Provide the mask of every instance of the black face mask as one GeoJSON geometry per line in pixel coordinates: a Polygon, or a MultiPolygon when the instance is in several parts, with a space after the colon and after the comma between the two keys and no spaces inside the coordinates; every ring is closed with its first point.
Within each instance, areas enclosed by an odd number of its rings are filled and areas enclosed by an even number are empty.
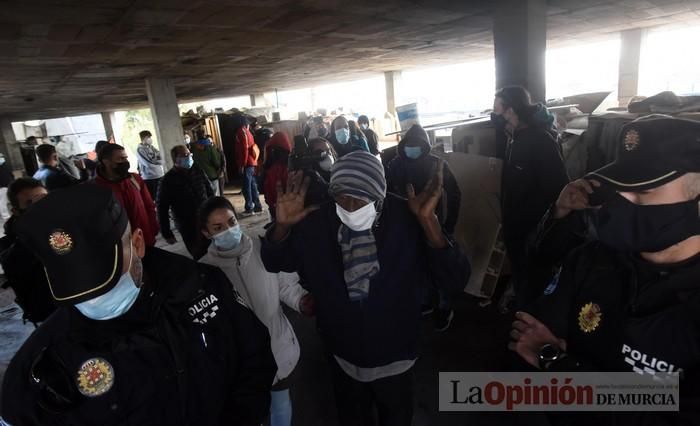
{"type": "Polygon", "coordinates": [[[493,111],[490,115],[490,120],[492,124],[496,129],[500,131],[504,131],[507,124],[507,120],[504,118],[502,114],[498,114],[494,112],[493,111]]]}
{"type": "Polygon", "coordinates": [[[698,205],[698,198],[688,201],[679,203],[659,205],[637,205],[620,195],[616,195],[603,205],[594,215],[594,221],[599,240],[609,246],[623,251],[642,252],[657,252],[665,249],[696,235],[700,235],[700,221],[698,205]]]}
{"type": "Polygon", "coordinates": [[[130,163],[127,161],[125,162],[116,164],[113,170],[116,175],[120,177],[124,177],[128,176],[130,167],[130,163]]]}

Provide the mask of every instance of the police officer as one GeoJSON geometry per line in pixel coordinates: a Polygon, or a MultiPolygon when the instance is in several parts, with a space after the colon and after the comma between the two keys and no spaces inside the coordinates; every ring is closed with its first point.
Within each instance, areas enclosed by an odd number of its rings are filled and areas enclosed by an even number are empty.
{"type": "Polygon", "coordinates": [[[199,264],[155,248],[146,248],[141,229],[131,229],[125,212],[109,190],[93,185],[79,185],[47,196],[23,215],[17,223],[18,235],[42,261],[53,298],[61,307],[24,344],[10,363],[3,382],[2,418],[11,425],[94,425],[141,424],[168,425],[259,425],[265,418],[270,406],[270,389],[276,370],[267,330],[233,292],[231,284],[219,269],[199,264]]]}
{"type": "MultiPolygon", "coordinates": [[[[623,127],[619,142],[619,153],[616,161],[565,187],[550,214],[541,244],[571,243],[567,235],[584,235],[585,223],[591,223],[596,235],[592,240],[573,250],[564,262],[561,272],[549,285],[535,307],[528,312],[517,312],[509,347],[531,365],[550,371],[614,371],[653,374],[657,372],[680,372],[680,414],[676,413],[667,418],[659,414],[634,414],[615,419],[616,424],[673,424],[698,418],[698,381],[700,374],[700,234],[699,204],[700,188],[700,122],[668,117],[635,120],[623,127]],[[585,214],[589,221],[581,220],[585,214]]],[[[566,424],[576,424],[577,418],[569,418],[566,424]]],[[[583,415],[577,419],[588,424],[589,420],[583,415]]]]}

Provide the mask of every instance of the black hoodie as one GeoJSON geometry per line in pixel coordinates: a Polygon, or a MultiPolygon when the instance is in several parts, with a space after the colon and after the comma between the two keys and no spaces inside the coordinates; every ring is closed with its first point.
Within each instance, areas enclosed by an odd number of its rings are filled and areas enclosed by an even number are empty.
{"type": "MultiPolygon", "coordinates": [[[[406,188],[407,184],[413,184],[416,194],[420,192],[430,180],[435,172],[435,168],[440,158],[430,153],[431,148],[428,136],[424,129],[419,125],[413,125],[408,131],[398,145],[397,156],[387,165],[387,184],[390,191],[403,197],[407,196],[406,188]],[[412,146],[419,146],[423,149],[421,156],[415,160],[406,156],[404,148],[410,141],[412,146]]],[[[457,183],[447,163],[445,161],[443,173],[443,187],[444,195],[439,204],[436,212],[445,232],[449,234],[453,233],[459,217],[461,194],[457,183]]]]}

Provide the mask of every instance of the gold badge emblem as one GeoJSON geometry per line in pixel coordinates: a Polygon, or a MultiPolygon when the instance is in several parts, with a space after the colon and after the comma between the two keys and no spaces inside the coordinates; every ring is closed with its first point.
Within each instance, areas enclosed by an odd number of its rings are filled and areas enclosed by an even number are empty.
{"type": "Polygon", "coordinates": [[[83,363],[77,373],[77,382],[79,390],[84,396],[93,397],[99,396],[107,392],[112,388],[114,381],[114,371],[111,365],[104,358],[91,358],[83,363]]]}
{"type": "Polygon", "coordinates": [[[580,311],[578,317],[578,323],[581,330],[586,333],[589,333],[595,330],[599,325],[602,317],[602,313],[600,307],[596,304],[591,302],[583,306],[580,311]]]}
{"type": "Polygon", "coordinates": [[[640,137],[639,133],[635,130],[629,130],[624,137],[624,146],[626,151],[630,152],[635,150],[638,148],[640,141],[640,137]]]}
{"type": "Polygon", "coordinates": [[[49,237],[49,244],[56,254],[61,255],[67,254],[72,250],[73,246],[73,241],[71,236],[67,233],[61,230],[55,230],[49,237]]]}

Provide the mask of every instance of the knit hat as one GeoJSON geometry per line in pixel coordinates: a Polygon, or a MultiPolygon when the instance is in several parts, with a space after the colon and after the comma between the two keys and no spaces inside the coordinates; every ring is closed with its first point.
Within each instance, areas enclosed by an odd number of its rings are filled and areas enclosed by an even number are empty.
{"type": "Polygon", "coordinates": [[[331,176],[329,190],[330,195],[334,197],[342,195],[347,195],[368,202],[382,202],[386,196],[387,186],[383,166],[379,160],[373,155],[364,151],[354,151],[345,155],[334,164],[331,170],[331,176]]]}

